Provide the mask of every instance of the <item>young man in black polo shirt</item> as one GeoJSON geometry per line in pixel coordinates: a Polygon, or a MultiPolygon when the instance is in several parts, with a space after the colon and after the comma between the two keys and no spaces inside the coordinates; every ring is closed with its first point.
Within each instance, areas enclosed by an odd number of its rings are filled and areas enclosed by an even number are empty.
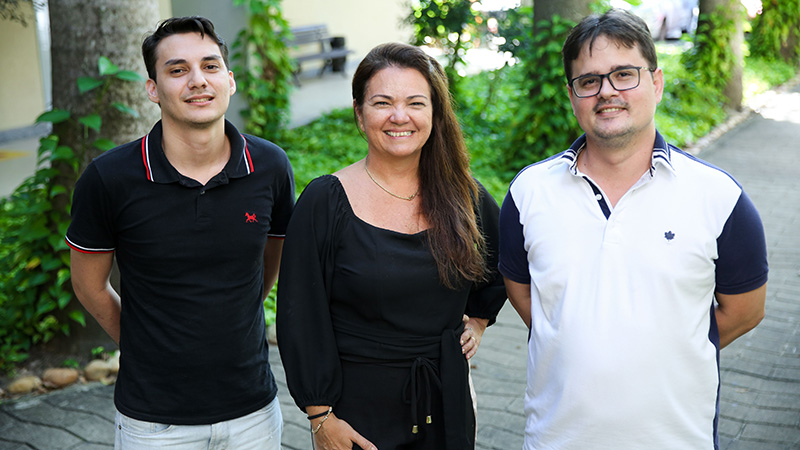
{"type": "Polygon", "coordinates": [[[269,366],[262,300],[276,280],[282,247],[282,238],[294,204],[293,172],[284,151],[268,141],[239,133],[224,117],[236,86],[233,75],[228,69],[226,44],[215,34],[213,24],[203,17],[186,17],[165,20],[143,43],[143,54],[149,77],[146,87],[149,98],[161,107],[161,119],[147,136],[104,153],[90,164],[75,187],[71,223],[66,238],[72,249],[72,280],[77,297],[120,346],[122,357],[115,391],[117,448],[159,448],[169,444],[181,449],[231,448],[279,449],[282,425],[276,385],[269,366]],[[109,285],[108,278],[115,255],[122,279],[119,296],[109,285]]]}

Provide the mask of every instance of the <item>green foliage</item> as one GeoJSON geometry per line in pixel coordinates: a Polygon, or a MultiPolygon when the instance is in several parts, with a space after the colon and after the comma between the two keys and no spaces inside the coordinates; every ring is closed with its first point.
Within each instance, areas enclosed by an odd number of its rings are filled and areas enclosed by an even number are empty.
{"type": "Polygon", "coordinates": [[[494,197],[501,203],[511,177],[522,167],[508,167],[505,156],[510,147],[509,142],[513,127],[512,123],[519,108],[517,101],[521,98],[518,88],[525,75],[524,68],[518,64],[493,71],[489,71],[466,77],[462,82],[459,96],[457,102],[459,107],[457,111],[467,145],[471,155],[471,167],[474,174],[494,197]]]}
{"type": "Polygon", "coordinates": [[[751,55],[745,59],[743,75],[744,95],[745,102],[755,96],[762,93],[774,86],[780,85],[790,80],[796,75],[797,69],[797,64],[780,60],[776,60],[758,55],[751,55]]]}
{"type": "Polygon", "coordinates": [[[447,60],[444,68],[451,86],[455,87],[461,77],[457,70],[465,65],[464,57],[467,50],[473,47],[473,38],[477,33],[476,11],[472,9],[472,2],[464,0],[414,0],[411,6],[412,12],[406,17],[405,22],[413,26],[414,34],[411,45],[432,45],[442,50],[447,60]]]}
{"type": "Polygon", "coordinates": [[[711,131],[712,128],[725,120],[724,100],[718,90],[711,86],[698,82],[695,76],[688,72],[681,62],[681,54],[674,52],[675,46],[657,46],[659,64],[664,73],[664,91],[661,102],[657,109],[655,119],[657,128],[669,143],[682,147],[694,142],[711,131]]]}
{"type": "MultiPolygon", "coordinates": [[[[709,86],[720,92],[727,83],[735,65],[735,59],[730,43],[730,38],[735,32],[735,21],[731,14],[725,10],[723,4],[712,14],[701,14],[698,21],[698,26],[693,47],[688,51],[684,53],[682,61],[691,79],[696,81],[698,85],[709,86]]],[[[742,12],[733,14],[744,14],[742,12]]]]}
{"type": "Polygon", "coordinates": [[[762,4],[763,12],[753,20],[752,29],[750,36],[750,49],[752,53],[768,60],[781,60],[796,64],[800,61],[800,0],[764,0],[762,4]]]}
{"type": "MultiPolygon", "coordinates": [[[[79,83],[82,94],[94,93],[94,112],[84,117],[73,117],[69,111],[54,110],[41,114],[36,121],[69,124],[83,128],[84,141],[77,150],[61,144],[58,136],[54,134],[40,139],[36,172],[24,181],[9,197],[0,200],[0,307],[4,313],[0,316],[0,370],[12,370],[14,365],[25,360],[32,345],[47,342],[59,333],[69,335],[71,322],[85,326],[85,319],[81,310],[72,307],[73,294],[71,288],[69,251],[64,239],[69,222],[69,201],[82,153],[93,147],[104,150],[114,143],[93,138],[102,126],[101,112],[116,107],[104,97],[110,84],[129,80],[144,81],[138,76],[132,76],[133,72],[122,71],[103,56],[98,62],[99,77],[83,77],[79,83]]],[[[135,110],[126,109],[122,111],[135,116],[135,110]]]]}
{"type": "Polygon", "coordinates": [[[265,318],[265,323],[267,327],[275,323],[276,318],[277,296],[277,282],[271,290],[266,298],[263,303],[263,307],[265,318]]]}
{"type": "Polygon", "coordinates": [[[551,21],[541,21],[536,28],[537,32],[533,36],[533,27],[527,26],[521,30],[529,35],[510,39],[506,37],[507,41],[530,42],[530,45],[520,45],[514,53],[524,67],[524,72],[517,87],[520,94],[514,101],[517,107],[516,113],[511,121],[510,145],[505,154],[504,168],[518,170],[526,165],[565,150],[577,136],[581,134],[569,103],[561,56],[561,47],[569,31],[575,24],[555,15],[551,21]]]}
{"type": "Polygon", "coordinates": [[[307,125],[293,129],[284,136],[281,145],[287,153],[291,161],[295,176],[297,193],[301,192],[310,181],[319,176],[334,172],[365,157],[367,152],[367,142],[360,134],[354,118],[353,108],[341,108],[333,111],[307,125]]]}
{"type": "Polygon", "coordinates": [[[281,10],[281,0],[234,0],[234,5],[245,5],[249,12],[248,24],[239,34],[232,47],[235,51],[233,57],[241,62],[234,70],[240,94],[247,98],[248,108],[241,112],[247,123],[245,128],[248,133],[278,142],[288,120],[290,95],[292,84],[293,63],[289,56],[286,41],[291,36],[288,22],[283,18],[281,10]]]}
{"type": "Polygon", "coordinates": [[[533,7],[518,7],[506,11],[498,17],[498,31],[500,35],[506,41],[498,47],[500,52],[508,52],[516,58],[521,58],[532,53],[532,44],[531,36],[533,25],[533,7]]]}
{"type": "Polygon", "coordinates": [[[80,364],[77,360],[72,358],[69,358],[64,360],[62,364],[64,366],[63,367],[75,369],[79,369],[80,365],[80,364]]]}

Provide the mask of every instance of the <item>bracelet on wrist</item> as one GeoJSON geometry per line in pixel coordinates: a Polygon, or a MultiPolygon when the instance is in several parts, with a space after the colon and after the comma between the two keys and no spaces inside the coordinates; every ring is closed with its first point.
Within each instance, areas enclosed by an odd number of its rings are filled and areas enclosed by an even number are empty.
{"type": "Polygon", "coordinates": [[[332,412],[332,405],[322,417],[322,420],[318,423],[316,427],[311,429],[312,435],[318,434],[317,433],[321,428],[323,424],[328,418],[332,412]]]}
{"type": "Polygon", "coordinates": [[[329,410],[323,412],[318,414],[312,415],[307,416],[307,420],[311,420],[322,417],[328,414],[332,411],[332,407],[329,407],[329,410]]]}

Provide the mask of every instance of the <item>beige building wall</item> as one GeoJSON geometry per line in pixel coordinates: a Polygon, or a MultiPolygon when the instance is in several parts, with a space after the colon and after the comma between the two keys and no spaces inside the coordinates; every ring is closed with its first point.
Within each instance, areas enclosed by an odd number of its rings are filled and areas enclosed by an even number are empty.
{"type": "MultiPolygon", "coordinates": [[[[400,21],[410,12],[406,0],[282,0],[283,12],[291,27],[321,23],[327,25],[332,36],[345,36],[347,47],[355,51],[348,59],[349,64],[358,63],[371,48],[380,43],[393,41],[408,42],[411,37],[411,28],[400,21]]],[[[45,110],[45,99],[36,29],[32,6],[23,2],[23,7],[28,8],[27,15],[30,19],[27,28],[16,22],[0,20],[0,57],[11,64],[0,65],[0,96],[3,100],[0,106],[0,132],[31,126],[37,116],[45,110]]],[[[159,0],[159,11],[162,18],[170,17],[174,12],[172,0],[159,0]]],[[[209,4],[219,7],[218,1],[208,1],[209,4]]],[[[314,65],[308,64],[303,69],[314,69],[314,65]]],[[[201,5],[207,3],[199,0],[192,0],[201,5]]]]}
{"type": "Polygon", "coordinates": [[[347,61],[359,61],[375,46],[381,43],[393,41],[409,42],[412,34],[411,27],[400,22],[410,11],[405,0],[282,0],[283,14],[292,27],[316,24],[326,24],[332,36],[344,36],[347,47],[356,52],[347,61]]]}
{"type": "Polygon", "coordinates": [[[33,124],[37,116],[44,112],[45,106],[35,22],[33,18],[33,10],[30,4],[22,2],[19,4],[26,10],[27,26],[23,26],[17,22],[0,19],[0,59],[6,63],[0,65],[0,96],[2,100],[0,110],[0,132],[29,126],[33,124]]]}

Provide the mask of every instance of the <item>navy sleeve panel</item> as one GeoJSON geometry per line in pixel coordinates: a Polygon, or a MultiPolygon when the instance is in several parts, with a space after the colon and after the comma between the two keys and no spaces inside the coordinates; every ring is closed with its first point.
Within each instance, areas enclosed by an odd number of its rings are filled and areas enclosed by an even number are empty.
{"type": "Polygon", "coordinates": [[[74,191],[71,212],[72,219],[66,234],[67,243],[74,249],[86,253],[98,253],[115,251],[116,243],[112,215],[107,190],[97,169],[95,164],[91,163],[84,172],[76,183],[74,191]]]}
{"type": "Polygon", "coordinates": [[[476,211],[478,225],[485,239],[487,274],[487,280],[478,284],[470,293],[465,312],[468,316],[473,317],[488,319],[490,325],[494,323],[497,315],[502,308],[507,298],[506,292],[502,277],[497,271],[499,247],[499,207],[494,199],[479,182],[479,192],[478,207],[476,211]]]}
{"type": "Polygon", "coordinates": [[[502,203],[499,222],[500,230],[500,252],[499,271],[505,277],[518,283],[527,284],[531,283],[527,257],[524,245],[523,227],[520,220],[520,214],[510,190],[502,203]]]}
{"type": "Polygon", "coordinates": [[[716,291],[725,294],[733,295],[749,292],[763,285],[767,281],[768,273],[768,267],[765,237],[764,231],[760,216],[749,197],[742,191],[738,201],[728,218],[721,234],[717,239],[718,255],[716,262],[716,291]]]}

